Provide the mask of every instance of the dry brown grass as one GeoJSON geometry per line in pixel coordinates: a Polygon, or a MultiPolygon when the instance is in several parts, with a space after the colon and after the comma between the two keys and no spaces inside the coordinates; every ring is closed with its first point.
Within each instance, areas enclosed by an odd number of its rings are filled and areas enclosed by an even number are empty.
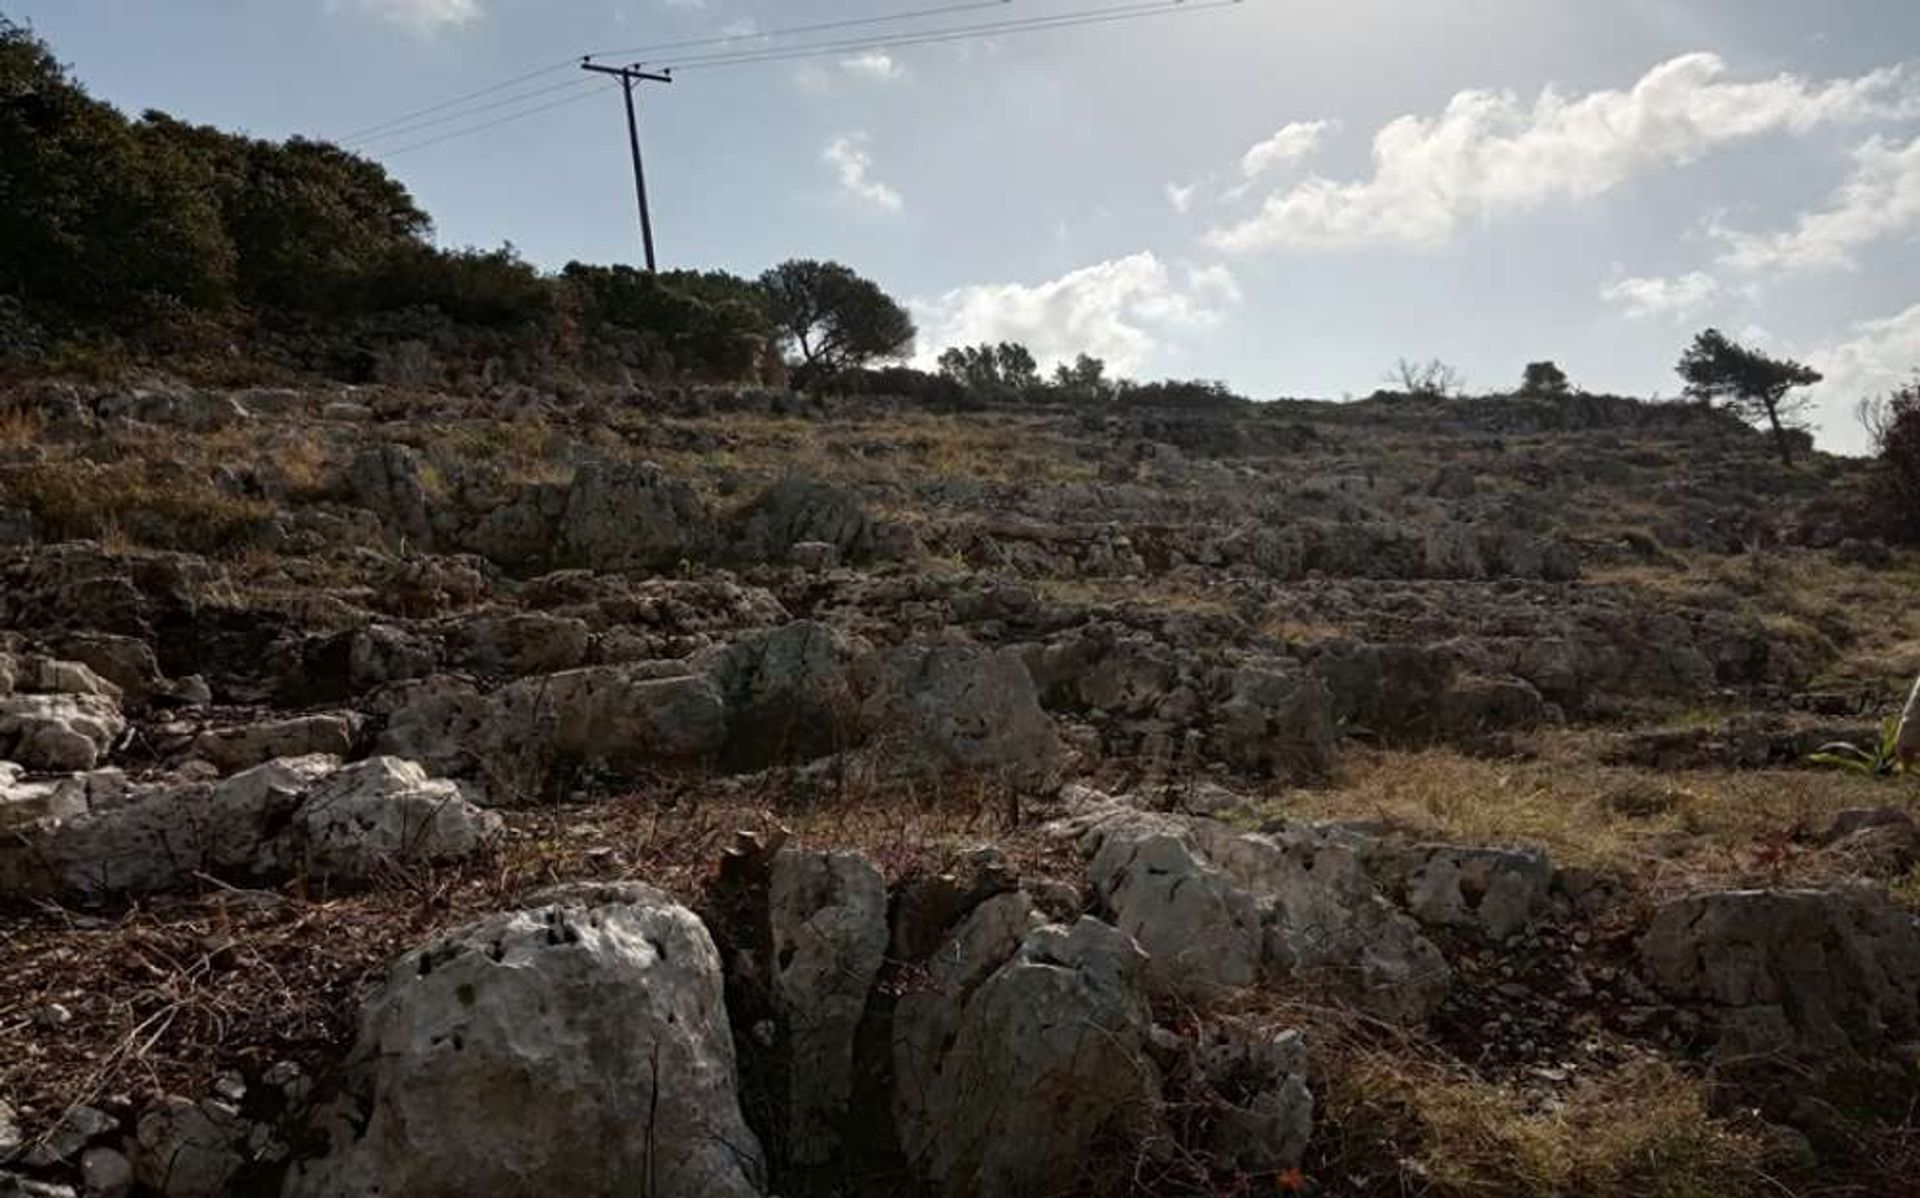
{"type": "Polygon", "coordinates": [[[1816,681],[1819,685],[1903,688],[1920,669],[1920,609],[1912,600],[1920,591],[1920,553],[1899,552],[1888,567],[1871,567],[1842,562],[1828,552],[1804,549],[1767,549],[1731,556],[1696,554],[1684,558],[1679,568],[1642,564],[1602,567],[1589,572],[1588,583],[1620,585],[1690,604],[1719,608],[1752,618],[1826,665],[1816,681]]]}
{"type": "Polygon", "coordinates": [[[15,449],[40,444],[44,431],[44,420],[39,412],[23,408],[10,408],[0,411],[0,449],[15,449]]]}
{"type": "Polygon", "coordinates": [[[1819,770],[1690,771],[1669,773],[1592,764],[1590,736],[1569,732],[1541,736],[1542,757],[1525,763],[1484,760],[1444,748],[1414,752],[1348,751],[1331,788],[1285,792],[1267,803],[1267,811],[1294,818],[1382,820],[1429,839],[1476,844],[1527,844],[1545,848],[1559,865],[1596,868],[1638,879],[1655,892],[1720,885],[1823,881],[1849,875],[1853,864],[1795,837],[1822,829],[1836,812],[1851,807],[1892,805],[1920,816],[1920,791],[1907,780],[1879,780],[1819,770]]]}
{"type": "Polygon", "coordinates": [[[248,526],[272,516],[274,509],[270,503],[238,497],[220,489],[206,476],[192,472],[159,478],[138,460],[97,467],[68,461],[37,463],[8,473],[0,491],[7,501],[30,509],[48,536],[68,539],[117,537],[174,548],[187,548],[209,553],[227,553],[242,548],[248,526]]]}
{"type": "Polygon", "coordinates": [[[1672,1198],[1752,1198],[1753,1194],[1794,1192],[1769,1176],[1770,1145],[1758,1132],[1710,1114],[1704,1084],[1655,1059],[1638,1060],[1549,1092],[1485,1080],[1457,1067],[1400,1052],[1368,1048],[1343,1054],[1321,1079],[1322,1141],[1318,1147],[1334,1169],[1371,1178],[1358,1192],[1419,1194],[1439,1198],[1587,1198],[1612,1194],[1672,1198]]]}

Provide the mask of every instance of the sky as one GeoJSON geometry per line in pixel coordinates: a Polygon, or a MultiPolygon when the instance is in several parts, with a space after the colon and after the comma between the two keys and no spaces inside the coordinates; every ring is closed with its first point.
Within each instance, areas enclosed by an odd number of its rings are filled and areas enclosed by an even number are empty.
{"type": "Polygon", "coordinates": [[[1253,398],[1364,396],[1400,358],[1445,360],[1475,389],[1510,388],[1528,360],[1553,359],[1588,390],[1674,397],[1673,365],[1692,334],[1707,326],[1824,371],[1814,419],[1824,448],[1862,451],[1853,404],[1908,380],[1920,362],[1920,4],[1910,0],[1340,0],[1195,1],[1136,19],[871,50],[855,40],[1118,7],[1127,0],[1007,0],[885,24],[768,39],[768,31],[956,5],[918,0],[0,0],[0,13],[28,21],[95,94],[133,113],[149,108],[266,137],[327,137],[385,163],[433,216],[441,245],[513,246],[539,266],[639,260],[638,229],[617,84],[573,69],[581,53],[678,66],[674,83],[642,89],[642,132],[662,266],[756,272],[787,257],[835,258],[870,276],[915,311],[923,362],[949,344],[1019,339],[1046,364],[1088,351],[1133,377],[1218,378],[1253,398]],[[696,66],[705,46],[621,56],[616,51],[728,35],[727,50],[841,42],[813,58],[696,66]],[[546,73],[395,126],[393,120],[540,69],[546,73]]]}

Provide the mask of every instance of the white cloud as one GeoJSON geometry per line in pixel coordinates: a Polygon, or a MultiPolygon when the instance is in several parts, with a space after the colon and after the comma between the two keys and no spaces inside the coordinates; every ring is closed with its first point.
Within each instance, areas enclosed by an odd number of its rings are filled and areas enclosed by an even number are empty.
{"type": "Polygon", "coordinates": [[[1799,215],[1793,229],[1770,234],[1747,234],[1717,226],[1712,231],[1729,246],[1722,261],[1744,270],[1804,270],[1853,266],[1855,251],[1876,241],[1920,227],[1920,136],[1903,146],[1876,136],[1855,149],[1853,169],[1820,210],[1799,215]]]}
{"type": "Polygon", "coordinates": [[[1214,246],[1241,253],[1277,248],[1320,249],[1372,244],[1431,246],[1446,242],[1464,220],[1537,206],[1550,199],[1599,195],[1645,167],[1689,162],[1717,146],[1773,132],[1803,132],[1821,124],[1889,119],[1920,114],[1920,93],[1896,67],[1818,85],[1788,73],[1753,82],[1728,81],[1726,63],[1712,53],[1693,53],[1658,64],[1625,91],[1601,90],[1571,99],[1547,88],[1529,105],[1511,92],[1468,90],[1456,94],[1437,117],[1401,116],[1382,127],[1373,138],[1373,177],[1344,183],[1317,176],[1269,195],[1257,216],[1210,233],[1214,246]]]}
{"type": "Polygon", "coordinates": [[[352,8],[378,16],[394,23],[408,26],[423,31],[445,26],[466,24],[480,18],[481,12],[479,0],[329,0],[329,9],[352,8]]]}
{"type": "Polygon", "coordinates": [[[1200,187],[1199,182],[1182,185],[1170,182],[1165,185],[1165,193],[1169,203],[1178,213],[1185,214],[1190,211],[1200,187]]]}
{"type": "Polygon", "coordinates": [[[983,284],[955,289],[932,301],[918,301],[913,305],[921,330],[922,364],[929,364],[945,347],[1011,340],[1025,344],[1044,365],[1067,361],[1083,351],[1105,360],[1114,373],[1137,373],[1163,346],[1162,338],[1169,330],[1213,324],[1221,318],[1220,308],[1239,301],[1238,288],[1225,266],[1184,269],[1185,285],[1176,282],[1175,272],[1148,251],[1090,266],[1037,285],[983,284]]]}
{"type": "Polygon", "coordinates": [[[869,137],[862,131],[834,138],[823,151],[823,160],[835,168],[842,190],[849,195],[881,209],[892,212],[900,211],[904,205],[903,197],[896,189],[871,177],[873,158],[865,147],[869,137]]]}
{"type": "Polygon", "coordinates": [[[1269,171],[1299,162],[1317,149],[1325,133],[1334,127],[1334,123],[1325,119],[1308,122],[1292,122],[1283,126],[1270,137],[1250,148],[1244,155],[1241,162],[1242,175],[1247,179],[1254,179],[1269,171]]]}
{"type": "Polygon", "coordinates": [[[878,81],[892,81],[905,77],[905,68],[883,50],[869,50],[854,56],[841,59],[838,64],[845,73],[861,78],[878,81]]]}
{"type": "Polygon", "coordinates": [[[1604,301],[1621,305],[1626,315],[1635,318],[1670,318],[1677,323],[1684,322],[1721,294],[1719,281],[1705,272],[1695,271],[1683,275],[1668,277],[1622,277],[1605,284],[1599,293],[1604,301]]]}
{"type": "Polygon", "coordinates": [[[1851,339],[1808,356],[1808,363],[1823,373],[1824,381],[1812,388],[1822,447],[1837,452],[1864,453],[1868,450],[1867,436],[1852,416],[1859,399],[1880,395],[1913,380],[1916,367],[1920,367],[1920,302],[1893,316],[1856,324],[1851,339]]]}

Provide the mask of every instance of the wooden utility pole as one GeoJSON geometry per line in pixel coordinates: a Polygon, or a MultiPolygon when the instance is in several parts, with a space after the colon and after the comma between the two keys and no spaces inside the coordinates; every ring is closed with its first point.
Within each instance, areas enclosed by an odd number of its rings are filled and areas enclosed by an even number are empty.
{"type": "Polygon", "coordinates": [[[635,180],[646,268],[649,274],[657,271],[654,242],[640,146],[634,88],[643,82],[672,83],[671,73],[652,73],[641,70],[638,64],[628,67],[610,67],[594,64],[589,57],[580,63],[583,70],[608,75],[620,80],[623,88],[626,115],[635,180]]]}

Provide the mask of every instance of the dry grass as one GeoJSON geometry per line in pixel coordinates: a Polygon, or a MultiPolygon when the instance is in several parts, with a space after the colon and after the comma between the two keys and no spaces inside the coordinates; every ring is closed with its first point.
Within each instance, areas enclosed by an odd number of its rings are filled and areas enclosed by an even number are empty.
{"type": "Polygon", "coordinates": [[[1920,670],[1920,609],[1912,601],[1920,591],[1920,553],[1902,552],[1886,568],[1848,564],[1825,552],[1805,549],[1770,549],[1732,556],[1693,554],[1677,568],[1642,564],[1598,568],[1588,574],[1588,583],[1620,585],[1689,604],[1719,608],[1754,619],[1825,665],[1816,681],[1818,685],[1902,689],[1920,670]]]}
{"type": "Polygon", "coordinates": [[[120,537],[135,541],[223,554],[242,547],[248,527],[273,515],[274,507],[266,502],[238,497],[220,489],[207,476],[190,471],[160,477],[138,461],[91,467],[77,462],[48,462],[22,467],[6,475],[0,491],[7,501],[28,508],[49,536],[67,539],[120,537]]]}
{"type": "Polygon", "coordinates": [[[1655,892],[1724,884],[1773,884],[1829,880],[1849,874],[1851,864],[1796,837],[1822,828],[1836,812],[1851,807],[1892,805],[1920,816],[1920,790],[1903,780],[1879,780],[1817,770],[1694,771],[1672,773],[1592,764],[1589,739],[1576,732],[1541,736],[1542,757],[1522,763],[1483,760],[1445,748],[1414,752],[1348,751],[1332,788],[1286,792],[1267,803],[1267,811],[1293,818],[1368,819],[1384,821],[1424,838],[1474,844],[1527,844],[1545,848],[1559,865],[1597,868],[1642,881],[1655,892]]]}
{"type": "Polygon", "coordinates": [[[1579,1198],[1613,1194],[1674,1198],[1748,1198],[1759,1193],[1793,1193],[1768,1175],[1770,1144],[1755,1131],[1710,1115],[1704,1084],[1655,1059],[1635,1061],[1560,1089],[1544,1091],[1481,1079],[1459,1068],[1399,1052],[1365,1048],[1343,1055],[1320,1081],[1322,1168],[1370,1179],[1354,1192],[1419,1194],[1439,1198],[1579,1198]]]}
{"type": "Polygon", "coordinates": [[[0,411],[0,449],[16,449],[39,444],[44,432],[44,420],[39,412],[23,408],[8,408],[0,411]]]}

